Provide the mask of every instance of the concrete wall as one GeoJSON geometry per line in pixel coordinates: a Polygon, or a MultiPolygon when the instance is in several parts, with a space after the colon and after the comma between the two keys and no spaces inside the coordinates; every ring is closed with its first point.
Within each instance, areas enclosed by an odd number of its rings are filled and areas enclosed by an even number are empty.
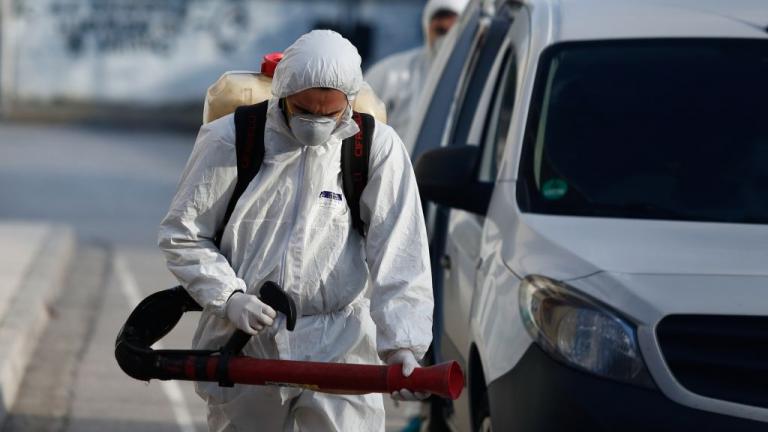
{"type": "Polygon", "coordinates": [[[70,102],[121,105],[159,105],[201,103],[206,88],[225,70],[258,69],[262,54],[283,49],[300,35],[314,27],[347,26],[349,30],[357,23],[369,26],[370,45],[359,47],[368,63],[387,54],[411,47],[421,42],[420,15],[424,0],[392,0],[386,1],[270,0],[1,0],[2,4],[2,48],[0,80],[4,103],[15,105],[70,102]]]}

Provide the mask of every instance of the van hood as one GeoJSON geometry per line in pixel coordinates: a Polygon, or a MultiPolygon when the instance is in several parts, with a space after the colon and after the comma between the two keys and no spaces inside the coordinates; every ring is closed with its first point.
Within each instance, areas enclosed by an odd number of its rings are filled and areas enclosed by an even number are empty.
{"type": "Polygon", "coordinates": [[[510,268],[519,275],[540,274],[564,280],[578,278],[599,272],[638,274],[721,275],[768,276],[768,225],[763,225],[597,218],[529,214],[521,214],[513,241],[508,243],[502,252],[510,268]]]}

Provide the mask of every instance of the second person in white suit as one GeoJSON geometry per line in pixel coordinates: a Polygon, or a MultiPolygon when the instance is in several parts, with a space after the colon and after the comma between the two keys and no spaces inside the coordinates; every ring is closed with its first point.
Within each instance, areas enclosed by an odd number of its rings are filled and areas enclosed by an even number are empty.
{"type": "MultiPolygon", "coordinates": [[[[422,16],[422,24],[425,41],[424,45],[386,57],[369,68],[364,77],[386,106],[389,125],[393,127],[400,137],[407,137],[412,119],[426,80],[427,75],[439,47],[441,39],[456,22],[468,3],[468,0],[429,0],[425,6],[422,16]]],[[[406,143],[406,147],[411,151],[414,143],[406,143]]]]}

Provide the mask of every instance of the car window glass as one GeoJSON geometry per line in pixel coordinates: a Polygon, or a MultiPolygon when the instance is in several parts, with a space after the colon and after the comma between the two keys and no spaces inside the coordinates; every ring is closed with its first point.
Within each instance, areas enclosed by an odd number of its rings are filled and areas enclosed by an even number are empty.
{"type": "Polygon", "coordinates": [[[510,26],[511,17],[507,14],[499,14],[492,19],[489,30],[484,36],[484,40],[474,62],[470,77],[466,82],[460,103],[460,109],[454,123],[450,145],[467,145],[470,131],[476,114],[481,107],[480,103],[483,98],[489,79],[494,79],[491,74],[501,55],[510,26]]]}
{"type": "Polygon", "coordinates": [[[541,57],[524,142],[518,186],[518,201],[522,211],[549,214],[600,217],[767,224],[768,220],[768,201],[764,198],[768,185],[768,85],[768,40],[714,39],[665,39],[562,43],[547,49],[541,57]]]}
{"type": "Polygon", "coordinates": [[[517,57],[512,51],[506,54],[507,59],[505,68],[500,76],[496,87],[494,105],[486,121],[483,145],[483,152],[479,176],[479,181],[493,182],[496,176],[509,129],[515,99],[517,78],[517,57]]]}
{"type": "Polygon", "coordinates": [[[427,150],[439,147],[443,138],[448,117],[452,106],[459,80],[473,48],[479,25],[479,10],[475,9],[473,15],[468,19],[467,24],[457,41],[441,76],[422,122],[416,138],[412,159],[416,160],[420,154],[427,150]]]}

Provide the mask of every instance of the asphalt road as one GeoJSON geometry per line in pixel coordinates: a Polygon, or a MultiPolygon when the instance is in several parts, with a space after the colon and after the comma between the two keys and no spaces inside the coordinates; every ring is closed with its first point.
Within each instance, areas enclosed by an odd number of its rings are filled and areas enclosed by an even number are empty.
{"type": "MultiPolygon", "coordinates": [[[[191,384],[182,382],[153,382],[147,384],[130,379],[120,371],[113,357],[114,338],[131,309],[143,296],[175,284],[155,244],[156,228],[166,210],[194,141],[194,133],[177,133],[69,125],[24,125],[0,123],[0,219],[62,222],[73,226],[78,234],[79,246],[67,282],[34,358],[26,372],[18,400],[3,428],[4,432],[27,431],[205,431],[205,405],[195,394],[191,384]]],[[[197,317],[186,316],[165,341],[165,347],[188,347],[197,317]]],[[[418,406],[405,403],[396,408],[387,397],[388,431],[400,430],[418,406]]]]}

